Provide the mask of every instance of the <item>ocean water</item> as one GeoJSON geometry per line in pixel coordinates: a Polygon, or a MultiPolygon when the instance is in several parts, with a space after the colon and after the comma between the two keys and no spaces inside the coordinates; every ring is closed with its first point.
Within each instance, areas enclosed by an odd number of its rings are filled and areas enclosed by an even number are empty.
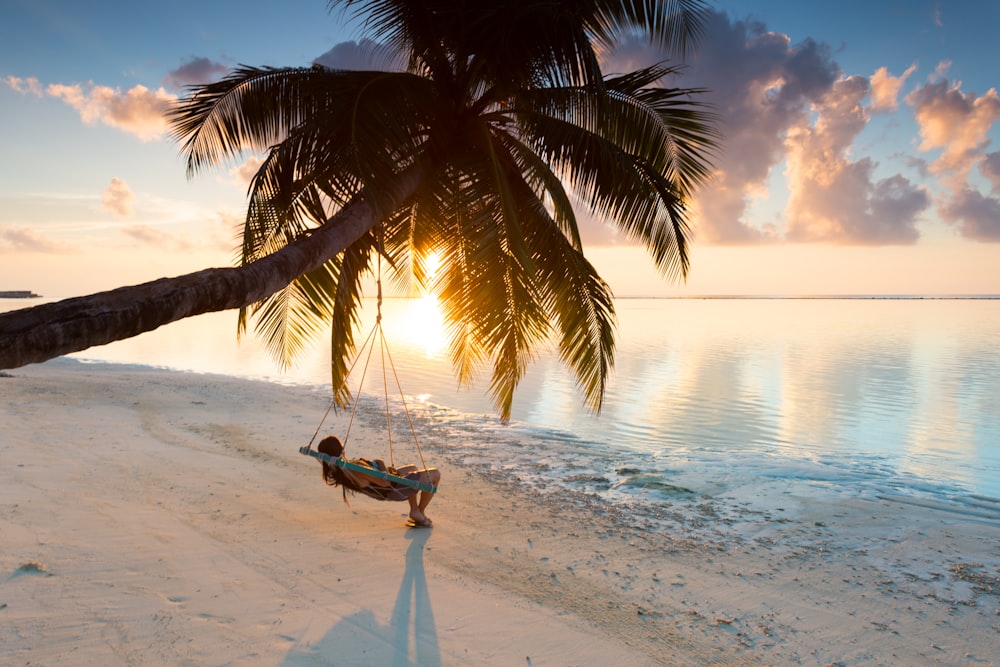
{"type": "MultiPolygon", "coordinates": [[[[383,306],[383,325],[398,383],[383,390],[381,366],[351,375],[354,389],[363,378],[359,414],[369,425],[384,423],[387,392],[395,431],[407,425],[404,403],[426,458],[479,469],[548,492],[573,491],[655,516],[669,504],[714,499],[775,508],[793,485],[798,491],[903,498],[955,506],[964,512],[1000,519],[1000,299],[887,298],[620,299],[616,304],[619,321],[616,366],[599,416],[585,410],[570,373],[547,351],[536,359],[517,393],[511,423],[500,423],[484,390],[489,376],[460,389],[451,371],[435,303],[426,299],[387,299],[383,306]]],[[[294,369],[279,370],[251,337],[236,343],[234,312],[192,318],[132,339],[70,355],[80,360],[139,364],[305,385],[328,394],[328,349],[321,344],[294,369]]],[[[407,459],[408,436],[394,435],[397,459],[407,459]]],[[[314,423],[303,424],[303,445],[324,416],[319,410],[314,423]]],[[[375,306],[369,302],[361,337],[370,331],[375,306]]],[[[0,310],[29,304],[6,300],[0,310]]],[[[385,456],[379,450],[357,455],[385,456]]]]}

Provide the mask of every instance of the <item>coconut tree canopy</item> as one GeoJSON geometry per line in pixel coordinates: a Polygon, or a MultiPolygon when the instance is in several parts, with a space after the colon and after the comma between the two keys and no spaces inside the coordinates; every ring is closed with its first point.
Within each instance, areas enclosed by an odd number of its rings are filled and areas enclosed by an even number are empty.
{"type": "MultiPolygon", "coordinates": [[[[232,281],[224,299],[189,295],[180,317],[221,307],[241,309],[241,328],[251,317],[277,360],[284,365],[332,323],[332,380],[340,388],[353,351],[364,280],[379,255],[394,278],[437,293],[446,317],[452,361],[459,380],[467,381],[483,368],[491,371],[490,391],[501,417],[509,417],[514,391],[537,349],[551,341],[575,376],[587,405],[599,411],[614,357],[615,322],[612,292],[585,257],[574,204],[589,210],[647,248],[654,263],[667,278],[685,277],[689,266],[687,198],[706,177],[717,136],[712,115],[695,99],[701,91],[668,86],[679,71],[667,62],[610,77],[600,71],[600,51],[641,33],[673,55],[682,55],[700,32],[703,2],[509,1],[505,2],[342,0],[329,3],[360,22],[364,36],[384,42],[403,58],[405,66],[393,71],[239,67],[222,80],[194,88],[171,113],[170,121],[192,175],[253,152],[265,156],[251,184],[239,266],[199,276],[206,289],[232,281]],[[439,258],[441,269],[432,275],[425,259],[439,258]]],[[[9,364],[4,353],[9,326],[0,315],[0,365],[9,364]]],[[[42,317],[17,330],[14,335],[32,337],[42,317]]],[[[140,301],[141,293],[126,290],[115,297],[120,302],[140,301]]]]}

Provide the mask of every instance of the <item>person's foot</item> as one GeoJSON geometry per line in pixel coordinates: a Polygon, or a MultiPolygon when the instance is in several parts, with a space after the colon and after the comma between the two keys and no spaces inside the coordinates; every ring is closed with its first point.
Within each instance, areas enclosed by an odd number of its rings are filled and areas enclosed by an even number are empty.
{"type": "Polygon", "coordinates": [[[428,527],[432,526],[432,522],[428,517],[418,510],[410,513],[408,522],[411,526],[422,527],[428,527]]]}

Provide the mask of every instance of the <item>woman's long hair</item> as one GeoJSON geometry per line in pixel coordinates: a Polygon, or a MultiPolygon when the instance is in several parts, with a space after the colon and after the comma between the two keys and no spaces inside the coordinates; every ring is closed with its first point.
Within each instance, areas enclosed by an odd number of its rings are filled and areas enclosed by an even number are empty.
{"type": "MultiPolygon", "coordinates": [[[[321,458],[323,480],[327,485],[340,486],[343,492],[344,503],[348,504],[347,491],[354,493],[362,490],[347,476],[339,466],[329,464],[321,458]]],[[[343,454],[344,446],[336,436],[329,436],[322,439],[317,447],[317,451],[335,458],[339,458],[343,454]]]]}

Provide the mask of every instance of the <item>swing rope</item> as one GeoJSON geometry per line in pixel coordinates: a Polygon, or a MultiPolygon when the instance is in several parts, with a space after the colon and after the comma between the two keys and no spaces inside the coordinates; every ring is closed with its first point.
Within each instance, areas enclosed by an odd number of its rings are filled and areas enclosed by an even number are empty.
{"type": "MultiPolygon", "coordinates": [[[[312,445],[317,437],[324,423],[336,405],[335,397],[330,403],[327,409],[310,439],[306,449],[311,449],[312,445]]],[[[357,400],[360,396],[360,387],[354,402],[352,411],[344,441],[347,442],[357,408],[357,400]]],[[[361,351],[353,361],[345,377],[349,377],[353,372],[354,368],[361,358],[361,351]]],[[[362,352],[369,344],[375,333],[375,329],[373,328],[360,349],[362,352]]],[[[370,359],[370,353],[366,360],[364,373],[367,369],[368,359],[370,359]]]]}
{"type": "Polygon", "coordinates": [[[358,352],[345,377],[348,379],[363,355],[365,360],[347,428],[343,441],[344,450],[338,458],[312,450],[312,446],[328,416],[336,404],[336,393],[306,447],[299,448],[300,453],[314,457],[340,467],[361,472],[389,481],[436,493],[436,486],[353,463],[344,458],[351,430],[358,407],[364,382],[373,351],[376,337],[379,341],[383,380],[384,400],[389,457],[389,466],[395,469],[392,435],[391,413],[389,403],[386,363],[387,359],[401,401],[420,462],[421,469],[427,469],[406,399],[387,343],[382,325],[382,306],[381,257],[384,251],[381,226],[378,232],[377,274],[377,313],[375,323],[358,352]]]}

